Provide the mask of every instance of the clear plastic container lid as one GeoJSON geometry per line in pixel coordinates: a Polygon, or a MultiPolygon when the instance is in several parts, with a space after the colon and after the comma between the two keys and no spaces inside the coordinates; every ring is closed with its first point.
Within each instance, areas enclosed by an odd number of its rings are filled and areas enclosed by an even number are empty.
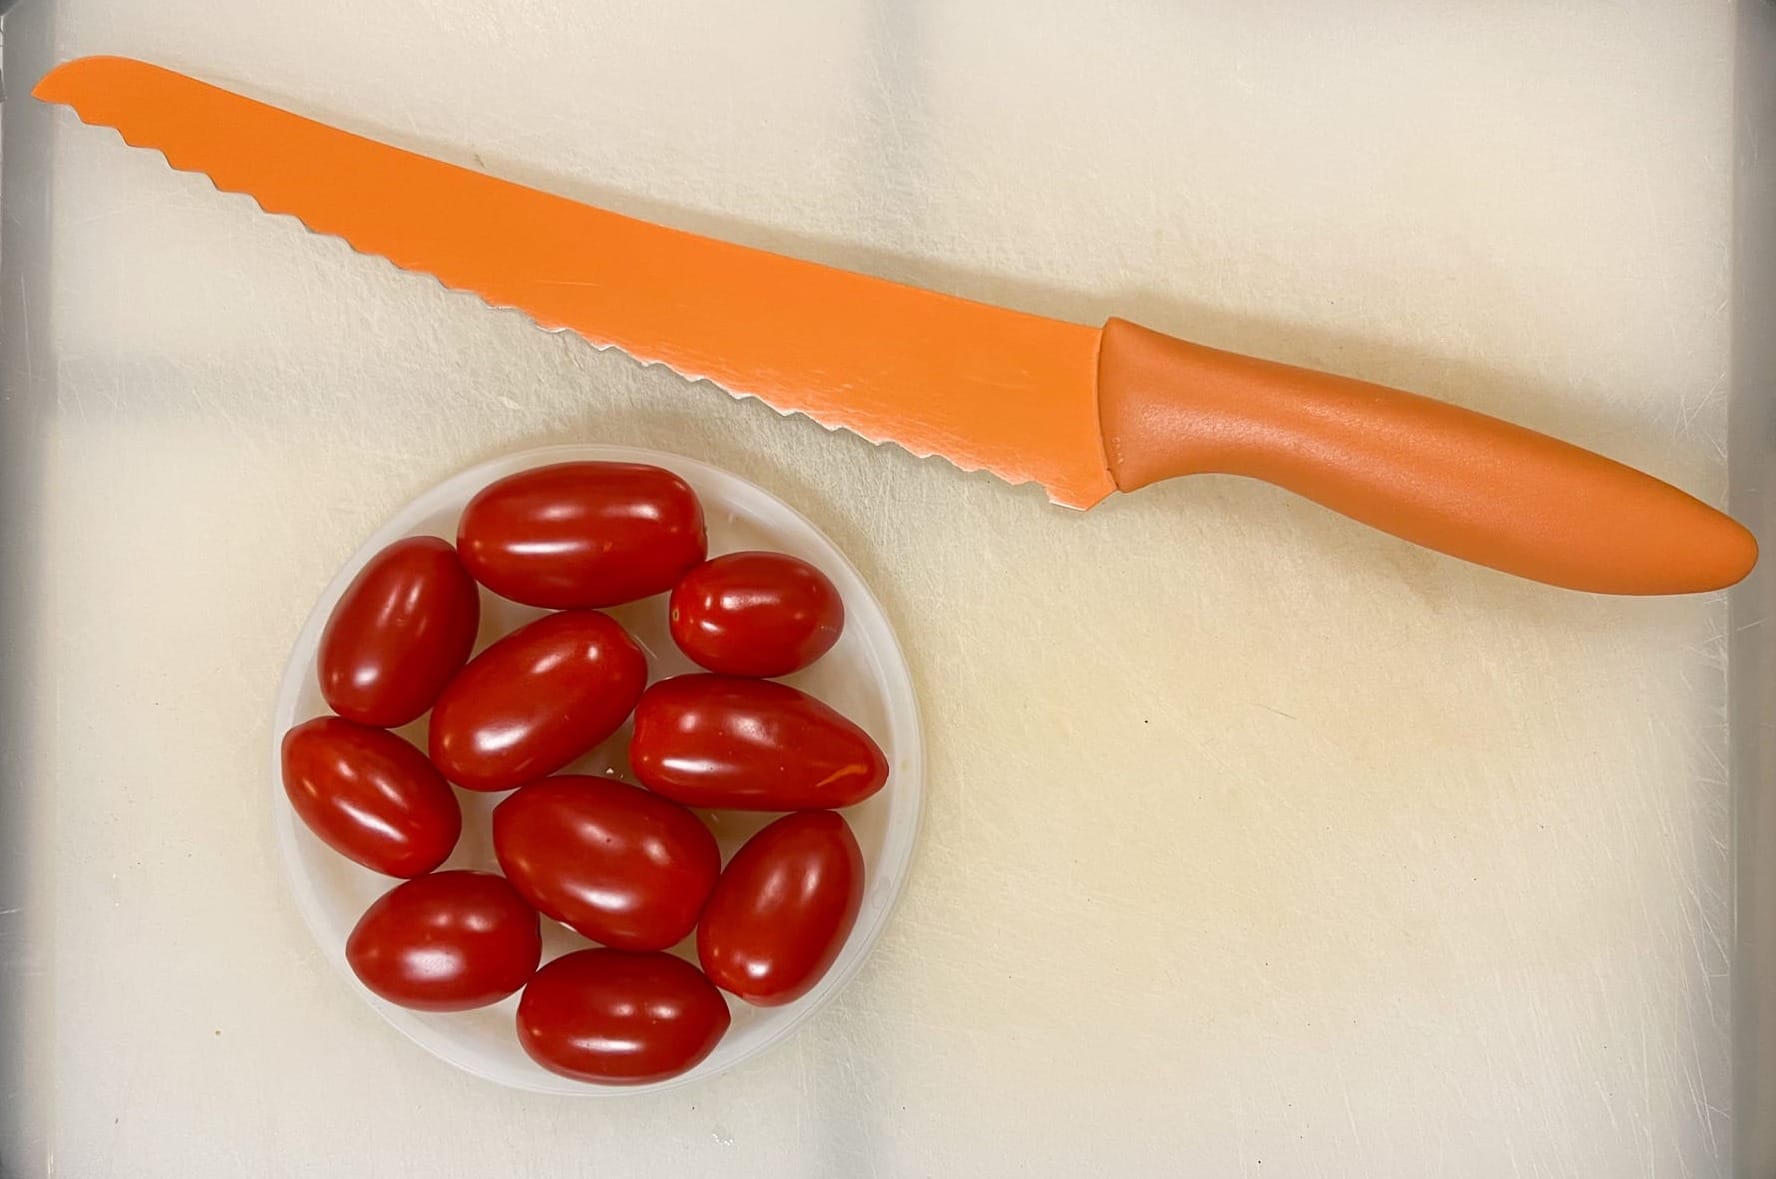
{"type": "MultiPolygon", "coordinates": [[[[456,475],[418,497],[367,539],[320,595],[297,640],[281,680],[272,729],[270,795],[273,824],[292,895],[323,953],[361,998],[418,1045],[465,1071],[513,1088],[556,1094],[590,1096],[651,1092],[683,1085],[742,1063],[784,1039],[836,995],[868,957],[904,884],[920,820],[924,769],[921,727],[909,670],[893,630],[876,597],[840,550],[805,518],[768,492],[724,470],[682,456],[625,447],[572,444],[507,455],[456,475]],[[424,1013],[389,1004],[361,985],[345,960],[345,941],[366,907],[399,882],[352,863],[325,846],[301,823],[287,801],[281,779],[279,743],[289,727],[327,711],[314,670],[320,634],[338,598],[371,557],[402,536],[435,535],[454,541],[459,514],[485,485],[521,470],[568,461],[638,462],[666,467],[688,481],[702,499],[712,556],[754,548],[787,552],[825,571],[844,597],[847,624],[839,641],[820,661],[785,681],[825,701],[869,732],[889,758],[890,778],[879,794],[844,812],[860,844],[866,864],[865,892],[856,925],[832,968],[805,997],[779,1008],[755,1008],[729,995],[732,1027],[710,1057],[677,1078],[640,1086],[600,1086],[560,1077],[533,1063],[519,1045],[513,1028],[517,996],[472,1012],[424,1013]]],[[[609,610],[649,653],[650,681],[697,669],[669,639],[665,594],[609,610]]],[[[504,795],[456,791],[464,812],[464,834],[445,867],[499,871],[492,849],[489,815],[504,795]]],[[[477,650],[546,611],[513,603],[484,590],[477,650]]],[[[703,811],[726,858],[775,815],[703,811]]],[[[563,772],[627,775],[628,726],[563,772]]],[[[567,928],[544,918],[544,960],[593,944],[567,928]]],[[[424,750],[427,717],[399,731],[424,750]]],[[[695,962],[694,935],[673,951],[695,962]]]]}

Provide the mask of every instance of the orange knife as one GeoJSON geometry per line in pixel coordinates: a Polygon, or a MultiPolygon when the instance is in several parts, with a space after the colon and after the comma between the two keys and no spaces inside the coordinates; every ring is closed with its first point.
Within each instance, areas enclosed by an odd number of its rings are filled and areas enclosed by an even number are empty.
{"type": "Polygon", "coordinates": [[[251,195],[268,212],[292,214],[309,228],[560,329],[824,423],[1017,482],[1040,482],[1055,503],[1080,508],[1172,476],[1217,472],[1259,478],[1422,546],[1528,578],[1596,593],[1659,594],[1704,591],[1738,582],[1756,562],[1757,544],[1742,526],[1682,491],[1622,464],[1508,423],[1398,390],[1203,347],[1113,317],[1101,329],[1008,310],[708,238],[610,212],[372,141],[137,60],[94,56],[59,65],[35,87],[38,99],[70,105],[88,123],[114,126],[128,144],[160,150],[174,168],[206,174],[219,189],[251,195]]]}

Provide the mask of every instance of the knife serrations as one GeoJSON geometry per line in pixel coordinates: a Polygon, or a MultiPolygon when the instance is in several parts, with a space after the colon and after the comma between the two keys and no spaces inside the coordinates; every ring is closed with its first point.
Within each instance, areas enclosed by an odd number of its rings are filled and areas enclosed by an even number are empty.
{"type": "Polygon", "coordinates": [[[984,469],[1012,483],[1038,482],[1058,504],[1087,508],[1114,489],[1103,452],[1095,387],[1099,329],[1012,311],[701,236],[603,210],[374,141],[137,60],[91,56],[66,63],[47,74],[33,92],[42,100],[70,105],[87,123],[111,126],[132,146],[159,150],[175,169],[205,174],[219,189],[248,195],[268,212],[292,215],[308,228],[532,319],[742,395],[921,455],[940,455],[965,470],[984,469]]]}

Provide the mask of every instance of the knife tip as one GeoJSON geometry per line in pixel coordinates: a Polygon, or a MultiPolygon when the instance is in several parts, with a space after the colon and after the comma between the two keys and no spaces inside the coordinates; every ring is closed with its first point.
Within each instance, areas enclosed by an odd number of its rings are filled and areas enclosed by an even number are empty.
{"type": "Polygon", "coordinates": [[[55,66],[42,76],[31,91],[33,97],[44,102],[72,105],[81,94],[83,83],[95,75],[122,69],[154,69],[146,63],[123,57],[107,55],[94,55],[71,59],[55,66]]]}

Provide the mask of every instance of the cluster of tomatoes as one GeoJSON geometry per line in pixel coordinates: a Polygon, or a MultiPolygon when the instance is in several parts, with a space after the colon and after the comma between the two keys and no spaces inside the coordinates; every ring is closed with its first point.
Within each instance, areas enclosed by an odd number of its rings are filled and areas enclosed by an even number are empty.
{"type": "Polygon", "coordinates": [[[347,959],[360,981],[387,1001],[425,1011],[458,1011],[494,1003],[521,989],[516,1034],[527,1053],[546,1069],[584,1081],[634,1085],[691,1069],[714,1049],[731,1021],[723,990],[757,1006],[787,1003],[807,992],[835,960],[860,910],[864,868],[860,847],[838,809],[864,800],[885,785],[889,766],[864,730],[816,699],[772,679],[805,668],[832,648],[844,626],[843,602],[828,577],[783,553],[743,552],[709,559],[702,510],[693,490],[669,470],[634,464],[582,462],[534,468],[488,485],[464,508],[455,546],[434,537],[407,537],[372,558],[341,597],[320,640],[317,673],[332,714],[299,724],[282,739],[283,784],[297,814],[328,847],[371,869],[405,879],[367,909],[347,941],[347,959]],[[706,672],[649,683],[645,653],[604,608],[668,592],[672,639],[706,672]],[[462,812],[454,789],[510,793],[493,809],[492,842],[502,872],[439,871],[462,835],[462,812]],[[757,832],[723,867],[715,838],[691,807],[790,812],[757,832]],[[554,611],[499,638],[475,657],[481,587],[513,601],[554,611]],[[638,782],[558,772],[611,737],[633,715],[628,761],[638,782]],[[598,943],[542,965],[539,913],[598,943]],[[392,732],[430,711],[426,752],[392,732]],[[667,952],[694,932],[697,964],[667,952]]]}

